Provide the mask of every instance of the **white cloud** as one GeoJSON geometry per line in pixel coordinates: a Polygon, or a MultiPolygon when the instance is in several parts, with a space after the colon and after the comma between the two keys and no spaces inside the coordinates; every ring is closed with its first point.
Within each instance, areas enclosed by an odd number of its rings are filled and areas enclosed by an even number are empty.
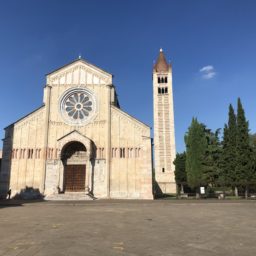
{"type": "Polygon", "coordinates": [[[208,80],[213,78],[216,74],[214,67],[211,65],[206,66],[202,67],[199,71],[201,74],[203,79],[207,79],[208,80]]]}

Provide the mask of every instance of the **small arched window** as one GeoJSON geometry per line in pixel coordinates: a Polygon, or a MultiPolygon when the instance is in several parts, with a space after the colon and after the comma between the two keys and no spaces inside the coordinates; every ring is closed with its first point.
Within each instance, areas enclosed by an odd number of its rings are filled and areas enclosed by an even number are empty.
{"type": "Polygon", "coordinates": [[[167,77],[165,77],[165,83],[167,83],[167,77]]]}
{"type": "Polygon", "coordinates": [[[161,81],[161,83],[164,83],[164,78],[162,76],[161,81]]]}
{"type": "Polygon", "coordinates": [[[161,83],[160,77],[158,77],[158,83],[161,83]]]}
{"type": "Polygon", "coordinates": [[[158,88],[158,94],[161,94],[161,88],[158,88]]]}
{"type": "Polygon", "coordinates": [[[168,89],[169,88],[165,87],[165,93],[168,93],[168,89]]]}
{"type": "Polygon", "coordinates": [[[164,94],[165,89],[163,87],[162,90],[162,94],[164,94]]]}

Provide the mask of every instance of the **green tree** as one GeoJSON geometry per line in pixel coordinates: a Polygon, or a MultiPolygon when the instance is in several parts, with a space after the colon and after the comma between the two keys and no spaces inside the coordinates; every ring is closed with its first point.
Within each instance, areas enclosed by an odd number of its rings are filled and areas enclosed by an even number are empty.
{"type": "Polygon", "coordinates": [[[182,153],[177,153],[174,162],[173,162],[175,166],[175,180],[177,185],[180,186],[180,190],[178,190],[178,193],[184,193],[184,184],[188,183],[187,182],[187,179],[185,167],[186,163],[186,153],[184,152],[182,153]]]}
{"type": "Polygon", "coordinates": [[[193,118],[190,126],[188,129],[188,131],[185,136],[186,152],[186,165],[187,181],[189,186],[193,189],[197,189],[197,196],[200,196],[199,195],[198,191],[200,186],[205,185],[205,182],[203,178],[203,162],[205,154],[207,147],[207,140],[205,134],[204,127],[205,126],[198,122],[196,118],[193,118]]]}
{"type": "Polygon", "coordinates": [[[249,134],[249,139],[250,145],[252,148],[254,153],[255,152],[256,154],[256,133],[252,134],[249,134]]]}
{"type": "Polygon", "coordinates": [[[256,189],[256,133],[252,134],[249,134],[249,138],[250,144],[251,147],[253,152],[252,151],[253,156],[253,160],[255,171],[253,176],[254,176],[252,180],[252,182],[254,190],[256,189]]]}
{"type": "Polygon", "coordinates": [[[214,186],[218,178],[218,176],[220,165],[220,159],[222,151],[221,142],[220,144],[219,137],[220,129],[218,129],[214,132],[213,132],[205,127],[205,134],[207,142],[207,145],[206,150],[202,164],[203,164],[203,179],[207,185],[214,186]]]}
{"type": "Polygon", "coordinates": [[[249,130],[249,124],[245,117],[245,115],[240,98],[238,98],[237,109],[237,131],[236,158],[236,175],[237,183],[245,187],[245,196],[247,199],[248,195],[248,189],[249,187],[253,182],[255,178],[255,168],[253,152],[251,145],[250,147],[249,130]]]}
{"type": "Polygon", "coordinates": [[[236,160],[237,152],[236,154],[237,146],[237,122],[236,117],[233,106],[230,103],[229,108],[229,113],[228,124],[225,124],[223,134],[222,148],[222,152],[220,162],[220,168],[218,180],[219,184],[223,186],[230,186],[235,187],[236,194],[237,196],[237,189],[236,184],[237,186],[236,171],[236,160]]]}

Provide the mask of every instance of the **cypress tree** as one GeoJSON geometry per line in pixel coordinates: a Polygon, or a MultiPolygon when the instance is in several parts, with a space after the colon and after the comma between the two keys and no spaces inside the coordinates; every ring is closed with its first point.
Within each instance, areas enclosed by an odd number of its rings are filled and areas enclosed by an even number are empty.
{"type": "Polygon", "coordinates": [[[222,150],[221,145],[219,139],[219,135],[220,129],[218,129],[214,132],[213,132],[205,127],[205,134],[207,141],[207,146],[203,162],[203,178],[206,184],[211,186],[215,185],[216,182],[218,177],[220,161],[221,154],[222,150]]]}
{"type": "Polygon", "coordinates": [[[249,134],[250,145],[255,153],[256,153],[256,133],[252,134],[249,134]]]}
{"type": "Polygon", "coordinates": [[[218,180],[220,184],[220,185],[227,186],[231,186],[233,187],[237,185],[236,172],[237,143],[236,144],[237,138],[237,122],[236,117],[233,106],[230,103],[229,108],[229,113],[228,124],[225,124],[223,133],[222,152],[220,163],[220,170],[218,180]]]}
{"type": "Polygon", "coordinates": [[[222,186],[225,186],[230,185],[228,179],[228,172],[229,168],[228,166],[229,162],[228,159],[229,161],[228,140],[228,125],[226,124],[224,125],[223,134],[222,149],[222,153],[220,159],[220,167],[218,175],[218,179],[217,183],[222,186]]]}
{"type": "Polygon", "coordinates": [[[185,193],[184,192],[184,184],[188,183],[187,182],[186,172],[185,168],[186,160],[186,153],[184,152],[182,153],[177,153],[174,162],[173,162],[175,166],[175,180],[177,185],[180,186],[180,191],[177,192],[185,193]]]}
{"type": "Polygon", "coordinates": [[[187,181],[189,186],[193,189],[197,189],[197,196],[199,195],[198,190],[200,186],[205,185],[205,183],[203,179],[203,160],[205,155],[207,144],[207,142],[204,130],[204,126],[198,122],[196,118],[193,118],[190,126],[186,135],[185,134],[186,154],[186,165],[187,181]]]}
{"type": "Polygon", "coordinates": [[[236,158],[236,175],[237,183],[245,187],[245,197],[247,198],[248,194],[248,190],[249,186],[252,182],[255,177],[255,173],[254,160],[252,148],[250,145],[249,132],[249,126],[248,121],[246,121],[245,115],[240,98],[238,98],[237,109],[237,135],[236,158]]]}
{"type": "Polygon", "coordinates": [[[252,151],[253,165],[254,165],[253,168],[253,176],[251,182],[251,183],[255,189],[256,187],[256,160],[256,135],[255,133],[253,134],[249,134],[249,138],[251,149],[252,147],[252,151]]]}

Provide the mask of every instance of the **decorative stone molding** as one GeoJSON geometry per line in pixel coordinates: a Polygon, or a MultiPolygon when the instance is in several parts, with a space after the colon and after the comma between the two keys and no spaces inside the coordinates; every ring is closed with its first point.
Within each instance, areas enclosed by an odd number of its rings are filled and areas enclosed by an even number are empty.
{"type": "Polygon", "coordinates": [[[92,157],[92,142],[90,139],[83,135],[78,132],[78,131],[75,130],[70,133],[64,136],[57,140],[57,146],[60,150],[58,158],[60,159],[61,157],[61,153],[63,149],[68,143],[76,141],[81,143],[85,146],[87,151],[87,155],[90,157],[92,157]]]}
{"type": "Polygon", "coordinates": [[[112,75],[94,66],[89,64],[82,60],[78,60],[78,61],[64,67],[57,71],[52,73],[47,76],[47,83],[48,83],[54,86],[65,84],[71,84],[75,81],[73,80],[78,80],[79,85],[80,84],[107,84],[112,83],[112,75]],[[91,82],[89,81],[92,80],[91,82]]]}

